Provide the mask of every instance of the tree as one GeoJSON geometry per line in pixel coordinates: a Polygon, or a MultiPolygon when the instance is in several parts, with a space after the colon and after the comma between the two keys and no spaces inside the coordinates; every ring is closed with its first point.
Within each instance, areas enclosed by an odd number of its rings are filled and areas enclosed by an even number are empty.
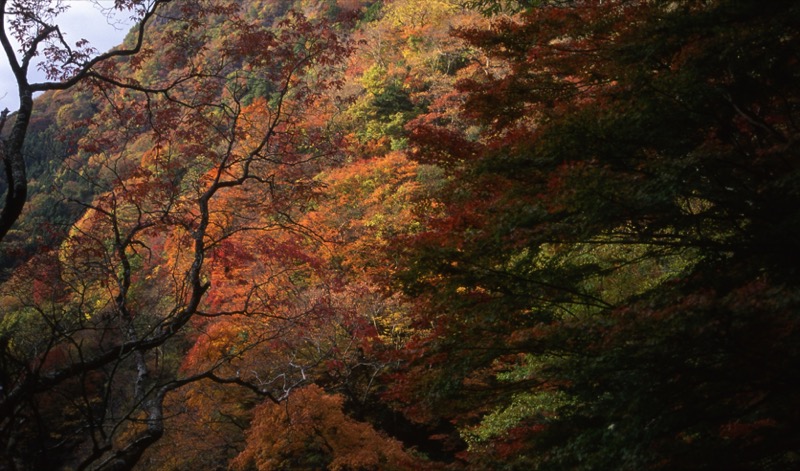
{"type": "MultiPolygon", "coordinates": [[[[100,54],[86,41],[82,39],[70,44],[58,26],[58,17],[69,8],[63,1],[49,2],[34,0],[3,0],[0,4],[0,42],[15,78],[20,102],[9,133],[0,146],[6,179],[6,198],[0,217],[0,242],[19,218],[25,204],[28,190],[25,160],[23,148],[34,108],[33,94],[49,90],[66,90],[89,78],[103,79],[96,71],[98,66],[114,62],[121,58],[133,56],[141,51],[147,26],[163,6],[170,2],[166,0],[145,1],[141,0],[115,1],[113,10],[130,13],[133,21],[137,22],[135,39],[131,47],[117,49],[100,54]],[[30,83],[30,70],[31,66],[37,66],[46,73],[47,82],[30,83]],[[36,64],[36,59],[41,56],[45,59],[42,63],[36,64]],[[20,49],[14,50],[14,41],[20,49]]],[[[9,114],[6,109],[0,118],[0,129],[4,129],[9,114]]]]}
{"type": "Polygon", "coordinates": [[[784,381],[798,372],[796,260],[798,246],[797,181],[797,79],[798,7],[792,2],[718,2],[611,1],[543,2],[518,15],[497,17],[491,28],[462,29],[459,33],[491,58],[459,86],[465,103],[462,114],[480,130],[471,134],[445,116],[416,120],[411,140],[417,159],[442,164],[453,178],[443,197],[447,212],[427,232],[395,246],[406,247],[404,289],[418,296],[417,325],[429,327],[409,347],[409,369],[396,378],[393,396],[418,420],[448,419],[458,423],[466,452],[461,457],[476,466],[502,461],[511,469],[669,469],[793,467],[798,429],[796,386],[784,381]]]}
{"type": "MultiPolygon", "coordinates": [[[[202,368],[181,369],[182,357],[209,325],[207,321],[266,311],[269,301],[259,296],[269,280],[223,306],[213,304],[214,283],[226,284],[215,268],[233,265],[242,252],[226,251],[234,240],[299,229],[293,214],[313,197],[313,172],[318,162],[334,155],[335,134],[323,119],[308,112],[313,102],[323,103],[337,84],[336,69],[350,47],[324,20],[312,21],[292,12],[273,25],[239,14],[238,2],[210,1],[165,4],[160,11],[170,22],[159,26],[160,40],[181,46],[114,64],[98,60],[86,73],[104,106],[80,144],[89,164],[72,168],[92,185],[96,196],[90,201],[74,200],[86,210],[61,246],[26,263],[2,287],[3,314],[0,324],[0,441],[4,466],[22,470],[72,466],[78,469],[131,469],[165,431],[164,403],[171,392],[200,380],[235,385],[276,401],[280,398],[271,388],[221,368],[241,354],[233,345],[202,368]],[[153,66],[150,61],[163,61],[164,75],[134,77],[139,69],[153,66]],[[265,94],[254,98],[254,89],[265,94]]],[[[282,253],[265,238],[261,247],[265,252],[282,253]]],[[[268,332],[244,346],[275,339],[268,332]]]]}
{"type": "Polygon", "coordinates": [[[232,463],[235,469],[249,469],[253,467],[261,471],[280,469],[323,468],[334,470],[355,470],[378,469],[397,470],[414,469],[420,464],[402,449],[400,442],[381,435],[367,424],[355,421],[343,413],[343,397],[327,394],[320,388],[314,385],[309,385],[297,391],[284,405],[266,404],[258,408],[251,428],[248,433],[247,445],[243,451],[232,463]]]}

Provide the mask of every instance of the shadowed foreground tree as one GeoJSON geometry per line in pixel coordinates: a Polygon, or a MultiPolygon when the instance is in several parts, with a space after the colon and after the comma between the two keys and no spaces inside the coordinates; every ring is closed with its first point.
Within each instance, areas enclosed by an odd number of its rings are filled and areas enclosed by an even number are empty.
{"type": "Polygon", "coordinates": [[[420,160],[441,163],[453,178],[442,198],[448,210],[428,232],[398,245],[406,256],[405,288],[419,299],[416,325],[426,329],[406,350],[411,367],[392,382],[393,396],[414,419],[427,422],[445,419],[457,423],[465,452],[459,456],[476,469],[504,463],[504,469],[796,469],[800,427],[797,377],[800,372],[800,287],[797,256],[800,252],[800,105],[797,83],[800,78],[800,7],[794,1],[540,1],[520,15],[497,17],[491,28],[462,29],[459,33],[491,58],[459,85],[465,100],[462,116],[475,127],[470,135],[445,116],[423,116],[415,122],[413,145],[420,160]]]}

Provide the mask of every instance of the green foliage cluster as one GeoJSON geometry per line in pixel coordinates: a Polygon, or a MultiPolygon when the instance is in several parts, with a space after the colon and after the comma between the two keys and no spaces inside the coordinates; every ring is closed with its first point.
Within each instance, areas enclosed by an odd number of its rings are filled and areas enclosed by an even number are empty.
{"type": "Polygon", "coordinates": [[[415,107],[410,98],[409,91],[404,87],[402,78],[394,75],[389,75],[386,67],[376,64],[363,73],[361,80],[365,93],[354,106],[350,108],[349,112],[352,117],[362,128],[356,133],[361,142],[376,142],[385,138],[389,138],[391,150],[399,150],[405,148],[407,144],[404,126],[415,114],[415,107]]]}

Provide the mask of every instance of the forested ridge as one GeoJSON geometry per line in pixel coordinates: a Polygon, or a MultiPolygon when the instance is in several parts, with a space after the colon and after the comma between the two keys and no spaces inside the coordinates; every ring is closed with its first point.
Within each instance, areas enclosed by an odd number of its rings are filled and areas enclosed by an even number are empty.
{"type": "Polygon", "coordinates": [[[20,86],[21,110],[2,116],[3,202],[0,227],[0,470],[259,470],[304,469],[361,470],[788,470],[800,468],[800,6],[792,0],[247,0],[118,0],[113,6],[138,21],[119,48],[104,53],[59,35],[58,20],[67,2],[2,0],[2,45],[20,86]],[[39,84],[28,78],[36,57],[47,78],[39,84]]]}

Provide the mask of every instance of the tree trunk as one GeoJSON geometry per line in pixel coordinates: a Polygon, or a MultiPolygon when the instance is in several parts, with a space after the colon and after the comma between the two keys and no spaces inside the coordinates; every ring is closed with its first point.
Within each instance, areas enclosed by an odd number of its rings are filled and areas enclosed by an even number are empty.
{"type": "Polygon", "coordinates": [[[2,159],[8,184],[6,195],[5,205],[0,213],[0,242],[4,238],[21,214],[27,198],[27,184],[26,167],[22,150],[33,107],[32,91],[26,86],[21,86],[20,95],[20,107],[15,117],[15,122],[8,138],[0,142],[0,155],[2,159]]]}

